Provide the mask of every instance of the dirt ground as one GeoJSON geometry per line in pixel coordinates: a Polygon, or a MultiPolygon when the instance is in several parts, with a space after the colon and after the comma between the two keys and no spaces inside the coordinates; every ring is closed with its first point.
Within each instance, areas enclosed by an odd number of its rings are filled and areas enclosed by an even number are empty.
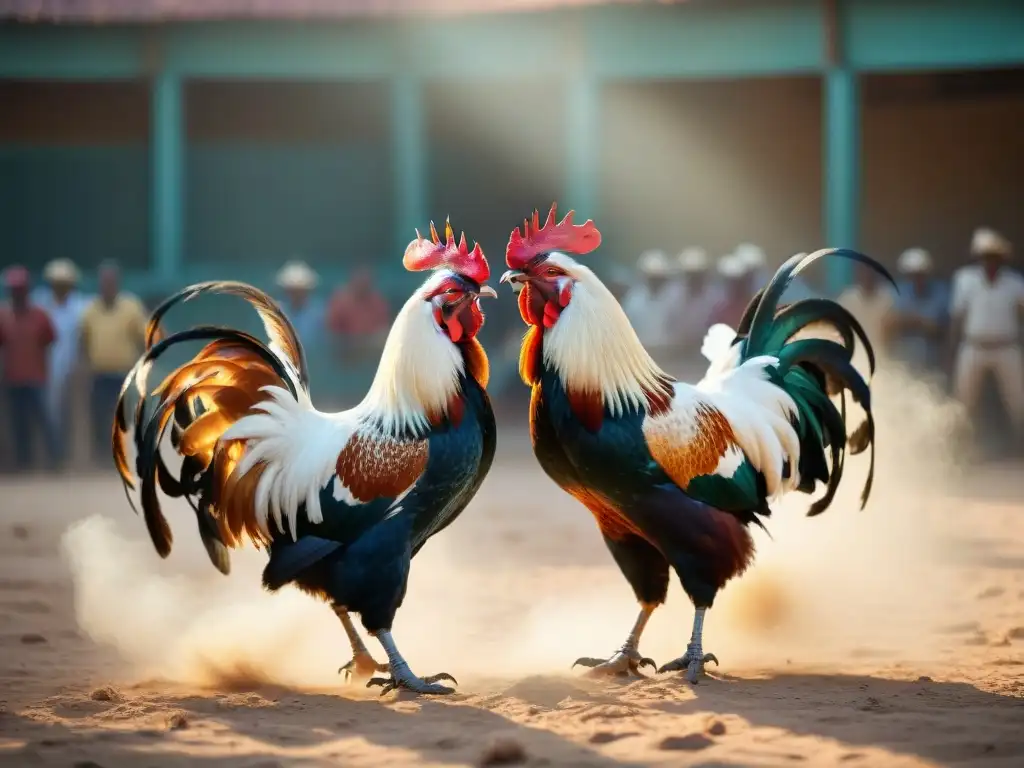
{"type": "MultiPolygon", "coordinates": [[[[586,512],[547,481],[533,463],[524,434],[503,430],[495,469],[466,515],[428,546],[414,563],[409,595],[395,625],[395,638],[418,674],[448,671],[460,680],[458,694],[443,699],[377,694],[345,684],[335,671],[350,655],[342,630],[329,610],[291,589],[272,597],[259,590],[260,553],[238,552],[229,579],[215,572],[206,561],[188,515],[177,515],[175,550],[166,562],[155,555],[113,476],[3,481],[0,500],[0,764],[16,766],[530,765],[817,766],[1024,766],[1024,483],[1019,467],[965,467],[951,458],[941,406],[907,408],[904,401],[880,427],[879,472],[874,500],[861,512],[855,503],[862,477],[851,465],[848,492],[836,509],[813,521],[803,517],[804,500],[783,503],[769,526],[773,539],[758,535],[758,560],[748,574],[728,586],[708,616],[704,646],[722,660],[696,688],[672,674],[628,682],[596,683],[569,669],[577,656],[611,654],[632,624],[636,607],[586,512]]],[[[691,606],[675,584],[666,605],[655,614],[640,649],[660,664],[682,653],[690,632],[691,606]]]]}

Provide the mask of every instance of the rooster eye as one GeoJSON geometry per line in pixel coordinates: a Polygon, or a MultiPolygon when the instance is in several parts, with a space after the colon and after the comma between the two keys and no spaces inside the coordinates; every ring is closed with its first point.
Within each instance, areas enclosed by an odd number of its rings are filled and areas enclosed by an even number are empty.
{"type": "Polygon", "coordinates": [[[554,277],[562,275],[561,271],[556,268],[548,268],[545,273],[547,276],[554,277]]]}

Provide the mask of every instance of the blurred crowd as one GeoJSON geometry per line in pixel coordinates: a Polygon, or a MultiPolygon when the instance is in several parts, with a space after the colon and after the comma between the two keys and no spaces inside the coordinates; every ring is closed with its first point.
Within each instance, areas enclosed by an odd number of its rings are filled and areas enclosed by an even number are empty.
{"type": "MultiPolygon", "coordinates": [[[[0,369],[7,425],[7,464],[18,472],[36,468],[56,472],[69,464],[74,423],[88,431],[88,454],[94,466],[109,466],[111,419],[122,382],[143,349],[148,310],[139,298],[123,290],[117,264],[105,263],[99,269],[96,296],[79,291],[80,273],[73,262],[62,258],[48,264],[37,287],[25,267],[13,266],[2,272],[7,301],[0,306],[0,369]]],[[[965,260],[948,281],[938,275],[930,253],[922,248],[909,248],[897,258],[898,291],[869,269],[858,267],[853,282],[837,299],[860,321],[883,361],[899,363],[958,397],[972,414],[987,400],[985,387],[991,385],[1018,448],[1024,448],[1024,372],[1020,328],[1024,310],[1024,277],[1012,267],[1013,245],[991,229],[978,229],[965,250],[965,260]]],[[[769,281],[777,265],[758,245],[746,243],[715,259],[702,248],[690,247],[673,257],[660,250],[641,253],[634,270],[609,279],[641,341],[671,373],[695,381],[706,366],[699,353],[706,330],[717,322],[736,327],[749,300],[769,281]]],[[[371,269],[361,268],[324,300],[319,297],[320,276],[302,260],[291,260],[276,275],[278,298],[307,350],[330,350],[330,357],[346,371],[373,371],[395,310],[376,286],[371,269]]],[[[499,398],[515,381],[522,326],[517,322],[502,335],[506,341],[491,348],[493,393],[499,398]]],[[[799,274],[782,298],[784,303],[825,295],[799,274]]]]}

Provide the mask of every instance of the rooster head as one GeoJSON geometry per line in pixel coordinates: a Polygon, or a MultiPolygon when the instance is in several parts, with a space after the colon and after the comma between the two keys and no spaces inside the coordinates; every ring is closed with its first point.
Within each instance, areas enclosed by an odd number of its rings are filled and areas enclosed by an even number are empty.
{"type": "Polygon", "coordinates": [[[585,254],[595,250],[601,244],[601,235],[591,219],[580,225],[573,224],[574,211],[569,211],[561,221],[556,220],[556,204],[553,204],[543,226],[540,222],[539,212],[535,210],[531,219],[525,220],[521,230],[517,227],[511,234],[506,251],[506,262],[510,269],[502,277],[500,283],[508,282],[519,295],[519,309],[526,324],[549,328],[553,327],[561,314],[571,303],[575,287],[580,279],[592,273],[569,256],[585,254]]]}
{"type": "Polygon", "coordinates": [[[422,300],[431,304],[433,317],[437,327],[455,343],[473,339],[484,324],[484,316],[479,303],[481,296],[496,297],[496,292],[485,284],[489,276],[489,267],[479,243],[469,250],[464,232],[457,242],[449,222],[445,223],[445,239],[441,239],[432,221],[429,238],[421,236],[417,229],[416,238],[407,246],[402,263],[410,271],[435,270],[433,274],[420,289],[419,295],[422,300]]]}

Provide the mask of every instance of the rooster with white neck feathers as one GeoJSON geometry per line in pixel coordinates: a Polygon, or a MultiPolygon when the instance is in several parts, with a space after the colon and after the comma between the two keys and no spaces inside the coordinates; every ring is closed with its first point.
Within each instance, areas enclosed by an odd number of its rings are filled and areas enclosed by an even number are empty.
{"type": "MultiPolygon", "coordinates": [[[[874,447],[869,385],[851,363],[855,342],[863,345],[873,370],[873,351],[858,322],[843,307],[828,299],[811,299],[780,308],[779,300],[793,276],[821,257],[847,257],[868,265],[892,279],[880,264],[854,251],[835,249],[789,259],[750,304],[738,331],[715,325],[708,334],[703,351],[711,363],[705,378],[694,386],[677,381],[660,369],[644,348],[615,298],[592,271],[572,258],[596,250],[602,237],[592,221],[575,226],[572,211],[559,223],[553,206],[543,226],[537,212],[511,235],[505,257],[510,270],[500,279],[517,289],[521,316],[529,327],[521,350],[520,373],[531,390],[530,427],[535,454],[546,474],[593,513],[610,552],[642,605],[637,621],[622,647],[607,659],[584,657],[575,662],[598,673],[629,675],[655,663],[638,652],[639,639],[652,612],[666,599],[670,569],[675,571],[696,609],[692,633],[686,652],[657,671],[685,670],[687,679],[696,684],[707,662],[719,662],[702,648],[703,621],[719,590],[753,561],[754,546],[747,527],[770,515],[769,503],[789,492],[813,493],[819,481],[827,488],[808,513],[816,516],[830,505],[841,480],[847,443],[845,392],[861,405],[868,418],[849,440],[852,454],[874,447]]],[[[874,459],[861,500],[869,498],[874,459]]]]}
{"type": "Polygon", "coordinates": [[[230,568],[228,549],[250,541],[270,554],[262,582],[271,591],[290,583],[330,604],[348,635],[354,658],[342,669],[387,691],[398,687],[432,695],[454,692],[438,680],[454,680],[447,672],[422,678],[414,675],[391,637],[392,621],[405,595],[411,560],[428,539],[451,523],[471,501],[492,463],[496,442],[495,422],[487,392],[488,360],[476,337],[484,321],[478,298],[496,295],[485,283],[490,273],[481,247],[468,248],[464,235],[458,243],[449,225],[443,241],[431,224],[431,238],[416,237],[405,252],[403,263],[408,270],[433,272],[404,305],[391,328],[375,378],[363,402],[346,412],[322,413],[311,405],[303,350],[289,321],[271,299],[250,285],[224,282],[192,285],[156,309],[147,330],[147,351],[126,379],[116,412],[113,436],[114,459],[127,489],[139,488],[143,513],[153,544],[163,558],[171,552],[172,535],[160,506],[158,491],[190,501],[211,562],[226,575],[230,568]],[[258,310],[271,344],[229,328],[197,327],[156,341],[160,319],[175,304],[205,293],[224,293],[244,297],[258,310]],[[152,390],[146,384],[152,365],[168,350],[189,341],[205,341],[206,346],[152,390]],[[380,641],[389,663],[379,665],[368,652],[349,614],[358,613],[365,629],[380,641]],[[160,450],[165,434],[182,463],[176,475],[166,466],[160,450]],[[125,398],[131,390],[138,399],[130,426],[125,398]],[[131,439],[137,451],[134,475],[129,468],[126,447],[131,439]]]}

